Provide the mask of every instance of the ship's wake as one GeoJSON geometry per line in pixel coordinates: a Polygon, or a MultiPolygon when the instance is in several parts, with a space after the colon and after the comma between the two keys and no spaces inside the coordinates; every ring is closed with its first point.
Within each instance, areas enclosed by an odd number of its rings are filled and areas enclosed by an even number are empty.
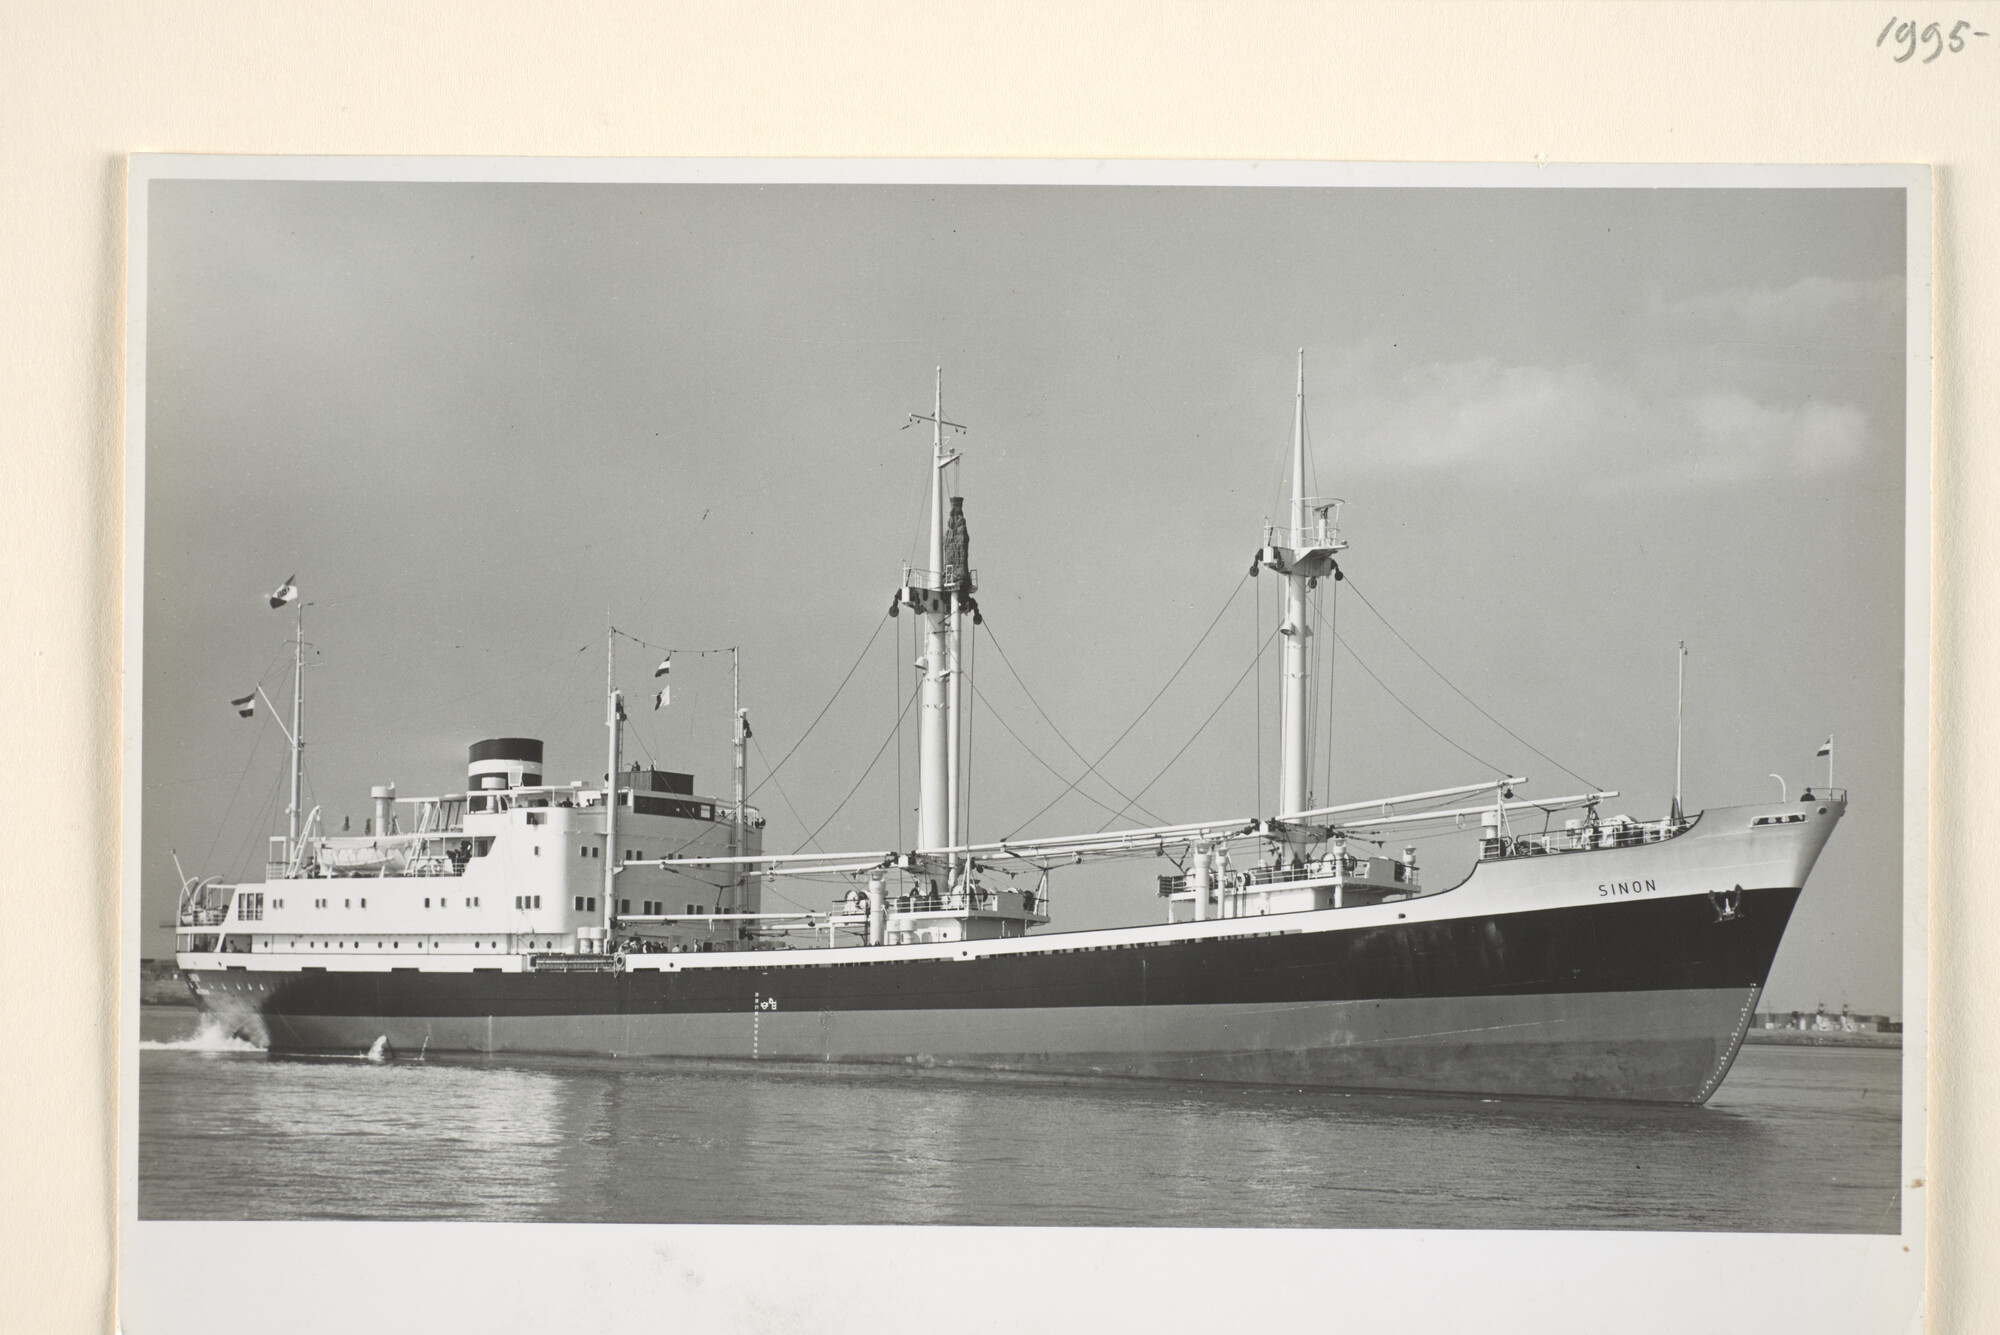
{"type": "Polygon", "coordinates": [[[264,1052],[265,1045],[245,1037],[238,1026],[212,1014],[202,1014],[196,1033],[185,1038],[165,1041],[141,1039],[140,1050],[161,1051],[232,1052],[264,1052]]]}

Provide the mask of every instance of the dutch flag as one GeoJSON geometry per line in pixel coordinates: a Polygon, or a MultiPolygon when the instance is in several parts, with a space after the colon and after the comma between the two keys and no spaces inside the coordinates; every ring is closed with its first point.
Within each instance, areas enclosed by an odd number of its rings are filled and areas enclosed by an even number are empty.
{"type": "Polygon", "coordinates": [[[1816,753],[1816,757],[1822,758],[1830,756],[1834,739],[1830,735],[1826,742],[1820,747],[1816,753]]]}
{"type": "Polygon", "coordinates": [[[299,594],[295,582],[296,575],[290,577],[277,589],[268,596],[269,604],[272,609],[278,609],[289,603],[297,600],[299,594]]]}
{"type": "Polygon", "coordinates": [[[669,656],[661,661],[653,674],[655,678],[661,678],[669,675],[671,667],[671,657],[669,656]]]}
{"type": "Polygon", "coordinates": [[[250,694],[231,701],[232,706],[235,707],[241,717],[248,718],[254,716],[255,708],[256,693],[254,691],[250,694]]]}

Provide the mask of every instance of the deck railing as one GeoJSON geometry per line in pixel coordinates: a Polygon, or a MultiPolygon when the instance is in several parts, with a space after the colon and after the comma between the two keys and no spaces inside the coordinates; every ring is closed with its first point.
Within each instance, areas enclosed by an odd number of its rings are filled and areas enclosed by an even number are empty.
{"type": "MultiPolygon", "coordinates": [[[[979,909],[996,910],[999,904],[999,892],[974,892],[969,895],[959,891],[938,894],[889,896],[886,901],[887,912],[896,913],[954,912],[979,909]]],[[[1029,915],[1046,914],[1047,898],[1030,891],[1021,893],[1022,911],[1029,915]]]]}
{"type": "Polygon", "coordinates": [[[622,957],[614,955],[582,955],[537,954],[529,956],[530,971],[567,973],[578,972],[618,972],[622,967],[622,957]]]}
{"type": "MultiPolygon", "coordinates": [[[[941,590],[944,586],[943,575],[939,572],[919,569],[905,566],[903,572],[903,586],[932,591],[941,590]]],[[[978,584],[978,571],[974,569],[968,572],[968,582],[970,590],[976,592],[978,584]]]]}
{"type": "Polygon", "coordinates": [[[1655,822],[1619,822],[1529,834],[1481,839],[1481,860],[1495,860],[1599,849],[1634,847],[1670,839],[1686,831],[1695,822],[1690,818],[1665,818],[1655,822]]]}
{"type": "MultiPolygon", "coordinates": [[[[1223,874],[1219,879],[1223,887],[1231,892],[1255,887],[1366,876],[1369,859],[1348,855],[1321,857],[1298,865],[1256,866],[1223,874]]],[[[1187,875],[1163,875],[1158,877],[1159,895],[1163,897],[1185,892],[1190,884],[1187,875]]],[[[1410,879],[1406,864],[1392,861],[1393,875],[1398,882],[1410,879]]]]}

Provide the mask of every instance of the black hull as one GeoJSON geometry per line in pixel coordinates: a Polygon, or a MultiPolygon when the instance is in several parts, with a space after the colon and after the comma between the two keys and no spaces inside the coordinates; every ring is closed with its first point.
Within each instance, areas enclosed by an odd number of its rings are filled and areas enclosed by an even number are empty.
{"type": "Polygon", "coordinates": [[[1264,1082],[1339,1088],[1703,1102],[1732,1062],[1799,893],[1797,888],[1745,890],[1733,915],[1705,896],[1667,896],[1484,916],[1305,931],[1274,915],[1265,933],[938,959],[792,963],[780,952],[731,959],[725,967],[672,967],[672,957],[631,956],[627,971],[550,973],[340,970],[203,972],[194,982],[205,1005],[258,1031],[274,1051],[354,1051],[384,1037],[398,1051],[534,1052],[916,1063],[1009,1070],[1264,1082]]]}

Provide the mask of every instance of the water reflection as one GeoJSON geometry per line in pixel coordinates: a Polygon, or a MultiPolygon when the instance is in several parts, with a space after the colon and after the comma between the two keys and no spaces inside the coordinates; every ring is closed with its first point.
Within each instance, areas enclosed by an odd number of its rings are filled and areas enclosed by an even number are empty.
{"type": "Polygon", "coordinates": [[[893,1070],[632,1061],[304,1061],[239,1052],[159,1046],[142,1053],[140,1213],[147,1218],[366,1218],[596,1221],[1689,1229],[1892,1231],[1898,1226],[1898,1053],[1751,1048],[1710,1108],[1693,1109],[1311,1093],[1135,1083],[1048,1081],[893,1070]]]}

